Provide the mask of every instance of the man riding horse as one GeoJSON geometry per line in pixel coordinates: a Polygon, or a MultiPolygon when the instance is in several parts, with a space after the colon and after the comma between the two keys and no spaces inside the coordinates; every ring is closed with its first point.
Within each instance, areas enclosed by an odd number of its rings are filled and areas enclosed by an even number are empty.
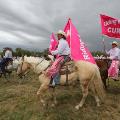
{"type": "Polygon", "coordinates": [[[119,59],[120,55],[120,49],[118,47],[118,43],[115,41],[113,41],[112,44],[112,48],[108,51],[105,52],[109,55],[109,59],[113,61],[112,62],[109,69],[108,70],[108,77],[110,77],[114,79],[114,80],[118,80],[119,66],[119,61],[120,57],[119,59]]]}
{"type": "Polygon", "coordinates": [[[66,40],[66,33],[64,31],[60,30],[59,30],[57,34],[58,39],[59,43],[57,49],[51,52],[51,54],[56,56],[56,58],[54,62],[50,68],[48,68],[45,74],[49,77],[51,78],[50,86],[54,87],[57,83],[58,85],[60,81],[60,76],[59,71],[61,66],[64,62],[68,60],[70,53],[70,49],[67,41],[66,40]]]}

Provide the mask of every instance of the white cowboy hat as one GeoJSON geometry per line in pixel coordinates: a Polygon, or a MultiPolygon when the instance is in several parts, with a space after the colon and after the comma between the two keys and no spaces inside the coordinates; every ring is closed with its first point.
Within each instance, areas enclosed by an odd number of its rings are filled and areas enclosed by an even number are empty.
{"type": "Polygon", "coordinates": [[[57,33],[57,35],[60,34],[66,37],[67,36],[65,32],[61,30],[60,29],[57,33]]]}
{"type": "Polygon", "coordinates": [[[113,41],[112,44],[116,44],[118,47],[118,43],[115,41],[113,41]]]}

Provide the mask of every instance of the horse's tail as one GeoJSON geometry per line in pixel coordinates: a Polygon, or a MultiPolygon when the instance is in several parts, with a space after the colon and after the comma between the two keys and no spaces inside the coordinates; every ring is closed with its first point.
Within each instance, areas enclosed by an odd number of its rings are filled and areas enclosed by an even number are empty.
{"type": "Polygon", "coordinates": [[[92,84],[93,90],[96,90],[94,92],[98,95],[102,102],[104,102],[106,94],[105,93],[104,85],[103,84],[100,74],[98,67],[96,65],[95,71],[92,77],[92,81],[93,85],[92,84]]]}

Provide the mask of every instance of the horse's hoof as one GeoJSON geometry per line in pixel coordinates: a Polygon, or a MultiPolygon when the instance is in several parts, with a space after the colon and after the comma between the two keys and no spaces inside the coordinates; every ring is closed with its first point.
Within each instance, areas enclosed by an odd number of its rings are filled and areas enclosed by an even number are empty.
{"type": "Polygon", "coordinates": [[[78,110],[79,110],[79,105],[75,106],[75,109],[78,110]]]}
{"type": "Polygon", "coordinates": [[[36,94],[39,98],[40,95],[38,91],[36,94]]]}
{"type": "Polygon", "coordinates": [[[97,107],[100,107],[100,104],[97,104],[97,107]]]}
{"type": "Polygon", "coordinates": [[[57,105],[58,103],[56,100],[54,104],[57,105]]]}
{"type": "Polygon", "coordinates": [[[78,110],[83,107],[82,106],[82,105],[78,105],[74,108],[77,110],[78,110]]]}
{"type": "Polygon", "coordinates": [[[52,104],[51,107],[55,107],[55,104],[52,104]]]}
{"type": "Polygon", "coordinates": [[[44,108],[45,106],[46,108],[46,104],[42,104],[44,108]]]}

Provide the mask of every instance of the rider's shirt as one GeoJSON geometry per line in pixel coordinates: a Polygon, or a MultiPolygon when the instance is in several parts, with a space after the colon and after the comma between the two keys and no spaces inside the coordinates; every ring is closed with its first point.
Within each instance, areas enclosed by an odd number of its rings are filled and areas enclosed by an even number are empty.
{"type": "Polygon", "coordinates": [[[111,60],[116,59],[120,59],[120,49],[116,47],[111,49],[107,52],[106,50],[106,53],[110,55],[110,59],[113,59],[111,60]]]}
{"type": "Polygon", "coordinates": [[[70,49],[68,44],[66,40],[62,39],[59,40],[58,48],[56,50],[51,52],[53,55],[69,55],[70,53],[70,49]]]}

